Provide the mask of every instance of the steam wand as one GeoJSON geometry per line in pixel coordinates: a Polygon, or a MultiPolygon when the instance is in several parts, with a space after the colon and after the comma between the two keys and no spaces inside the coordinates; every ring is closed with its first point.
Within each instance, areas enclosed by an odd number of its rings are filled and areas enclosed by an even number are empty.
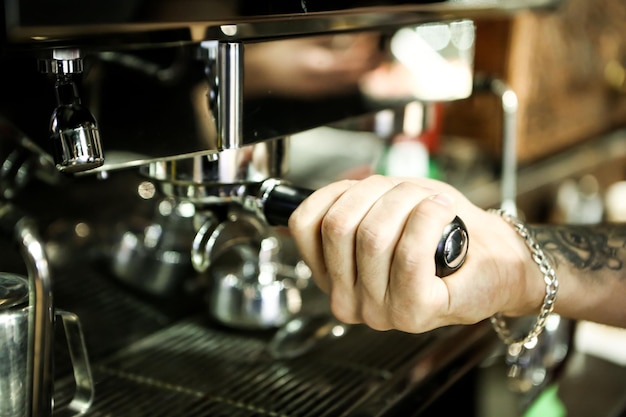
{"type": "MultiPolygon", "coordinates": [[[[260,183],[245,186],[244,205],[254,210],[263,216],[271,226],[286,226],[289,218],[293,211],[314,191],[309,189],[294,186],[283,180],[270,178],[260,183]]],[[[444,229],[435,254],[436,272],[437,276],[442,277],[448,276],[461,267],[464,262],[467,253],[469,241],[466,226],[458,216],[444,229]]]]}

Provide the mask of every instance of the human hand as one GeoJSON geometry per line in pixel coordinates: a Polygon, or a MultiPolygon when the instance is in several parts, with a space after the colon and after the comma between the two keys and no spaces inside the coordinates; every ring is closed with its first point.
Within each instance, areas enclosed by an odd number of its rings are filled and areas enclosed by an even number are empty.
{"type": "Polygon", "coordinates": [[[338,181],[313,193],[291,216],[289,226],[302,257],[311,269],[317,285],[330,295],[331,310],[338,319],[347,323],[364,323],[377,330],[395,329],[418,333],[446,325],[475,323],[498,312],[510,315],[522,315],[537,309],[543,298],[543,281],[532,261],[528,262],[528,249],[512,228],[498,217],[475,206],[458,191],[445,183],[428,179],[407,179],[373,176],[361,181],[338,181]],[[467,226],[470,242],[466,260],[462,268],[443,280],[435,275],[434,256],[442,231],[456,215],[460,216],[467,226]]]}

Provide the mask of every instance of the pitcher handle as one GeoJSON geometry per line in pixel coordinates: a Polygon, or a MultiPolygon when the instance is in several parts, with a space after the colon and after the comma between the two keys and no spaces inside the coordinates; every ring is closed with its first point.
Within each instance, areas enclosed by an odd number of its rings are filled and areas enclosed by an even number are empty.
{"type": "Polygon", "coordinates": [[[93,402],[94,396],[94,384],[83,331],[79,318],[76,314],[62,310],[56,310],[56,315],[61,318],[63,324],[75,380],[75,391],[74,396],[70,403],[66,407],[54,411],[54,417],[76,417],[82,415],[89,409],[93,402]]]}

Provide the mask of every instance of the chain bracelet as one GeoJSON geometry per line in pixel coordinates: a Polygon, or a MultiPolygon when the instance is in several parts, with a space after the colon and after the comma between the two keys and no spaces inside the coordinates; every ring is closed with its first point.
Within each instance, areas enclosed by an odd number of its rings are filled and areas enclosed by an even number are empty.
{"type": "Polygon", "coordinates": [[[510,349],[514,348],[519,351],[524,347],[531,350],[537,343],[537,339],[544,329],[548,317],[553,311],[559,285],[555,271],[545,255],[541,247],[531,235],[527,227],[522,221],[500,209],[490,209],[489,212],[498,214],[508,223],[512,226],[517,233],[522,237],[530,250],[533,261],[538,265],[540,270],[544,277],[544,281],[546,286],[546,292],[541,309],[532,328],[525,337],[518,339],[513,338],[504,318],[499,312],[491,317],[491,323],[495,331],[499,337],[510,349]]]}

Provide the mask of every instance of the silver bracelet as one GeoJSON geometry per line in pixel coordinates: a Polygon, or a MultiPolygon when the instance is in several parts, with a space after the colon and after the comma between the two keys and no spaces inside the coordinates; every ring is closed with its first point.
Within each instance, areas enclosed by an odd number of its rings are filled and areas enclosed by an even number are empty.
{"type": "Polygon", "coordinates": [[[545,255],[541,247],[531,235],[527,227],[522,221],[500,209],[491,209],[488,211],[499,215],[512,226],[517,233],[522,237],[530,250],[533,261],[539,266],[541,272],[544,276],[544,280],[546,287],[546,292],[541,309],[532,328],[525,337],[518,339],[513,338],[504,318],[499,312],[490,318],[495,331],[499,337],[505,344],[509,346],[509,352],[513,354],[519,354],[523,348],[530,349],[536,346],[538,337],[545,328],[547,318],[553,311],[559,285],[557,277],[554,269],[545,255]]]}

